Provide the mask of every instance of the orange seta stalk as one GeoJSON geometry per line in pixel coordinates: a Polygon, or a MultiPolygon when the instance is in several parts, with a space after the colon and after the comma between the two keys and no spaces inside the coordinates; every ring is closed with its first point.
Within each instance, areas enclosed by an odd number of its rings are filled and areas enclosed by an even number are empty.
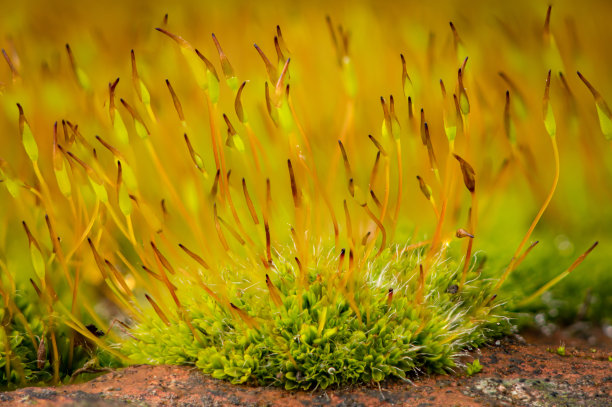
{"type": "Polygon", "coordinates": [[[556,125],[552,109],[549,104],[549,95],[551,72],[549,70],[546,82],[545,92],[543,100],[544,123],[547,131],[549,133],[553,151],[555,169],[553,181],[551,188],[545,200],[533,221],[514,254],[508,266],[497,283],[494,289],[494,293],[497,292],[508,276],[516,267],[518,263],[520,254],[524,246],[530,237],[553,197],[555,191],[559,180],[560,168],[559,155],[556,137],[556,125]]]}

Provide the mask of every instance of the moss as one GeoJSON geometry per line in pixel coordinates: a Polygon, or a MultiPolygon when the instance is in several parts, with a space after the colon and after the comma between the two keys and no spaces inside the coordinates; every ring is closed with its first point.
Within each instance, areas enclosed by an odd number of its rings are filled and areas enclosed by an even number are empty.
{"type": "MultiPolygon", "coordinates": [[[[73,379],[73,374],[93,372],[99,369],[122,366],[118,360],[106,352],[99,349],[85,338],[67,328],[61,321],[58,314],[49,314],[37,309],[38,301],[28,296],[28,290],[19,290],[15,298],[15,308],[0,308],[0,316],[5,323],[0,333],[2,347],[0,351],[0,388],[10,389],[27,384],[34,385],[54,382],[54,368],[53,335],[57,345],[59,358],[57,380],[65,383],[73,379]]],[[[92,324],[91,329],[100,335],[104,333],[98,332],[92,324]]]]}
{"type": "MultiPolygon", "coordinates": [[[[259,41],[272,38],[267,13],[262,13],[261,24],[241,24],[240,16],[259,15],[267,4],[232,4],[201,13],[201,2],[171,5],[160,23],[159,4],[84,7],[69,4],[66,12],[48,12],[41,1],[40,16],[21,4],[6,18],[19,41],[7,43],[0,87],[2,107],[1,138],[0,180],[2,184],[0,243],[6,383],[64,380],[81,366],[126,362],[193,364],[210,375],[232,381],[310,388],[405,377],[415,371],[446,372],[455,368],[456,355],[467,347],[477,346],[510,329],[507,310],[552,311],[549,303],[519,304],[526,296],[566,277],[556,295],[575,307],[569,274],[587,253],[560,275],[562,258],[548,251],[535,263],[522,263],[541,218],[549,225],[566,221],[568,211],[580,218],[610,218],[608,188],[601,188],[611,171],[606,151],[612,114],[604,101],[606,53],[601,53],[590,17],[606,13],[587,10],[586,39],[558,47],[551,30],[550,8],[539,13],[500,3],[493,7],[472,7],[468,17],[460,7],[424,8],[425,13],[397,13],[394,6],[376,6],[375,20],[367,2],[353,8],[329,3],[330,10],[342,15],[342,26],[333,22],[307,3],[278,8],[285,35],[277,25],[274,36],[275,62],[259,46],[242,53],[246,31],[259,41]],[[595,57],[601,62],[579,77],[593,112],[575,108],[583,97],[559,71],[573,71],[580,55],[595,57]],[[491,21],[491,12],[499,13],[500,28],[480,33],[481,21],[491,21]],[[513,15],[538,27],[540,31],[510,29],[513,15]],[[454,25],[432,34],[441,9],[454,25]],[[572,211],[552,198],[557,189],[572,203],[572,211]],[[580,133],[591,133],[598,121],[604,137],[580,138],[580,133]],[[481,270],[481,250],[487,251],[493,263],[481,270]],[[48,41],[30,27],[48,27],[48,41]],[[202,30],[214,26],[218,36],[202,30]]],[[[601,305],[591,318],[601,320],[610,314],[609,297],[600,287],[601,305]]],[[[606,281],[606,256],[600,257],[596,285],[606,281]]],[[[588,228],[578,239],[592,239],[588,228]]],[[[584,225],[569,222],[571,231],[584,225]]]]}
{"type": "MultiPolygon", "coordinates": [[[[279,289],[283,304],[278,305],[261,296],[262,282],[250,281],[243,283],[249,287],[231,301],[255,321],[255,327],[233,320],[226,310],[201,290],[179,291],[178,295],[185,301],[189,319],[202,338],[196,339],[185,322],[175,319],[167,326],[154,316],[131,331],[137,338],[123,345],[123,350],[137,363],[194,364],[206,374],[235,383],[275,384],[290,389],[308,389],[384,380],[391,377],[403,379],[416,372],[446,373],[456,368],[456,357],[466,347],[478,345],[509,330],[511,326],[497,302],[491,300],[492,283],[481,279],[472,280],[463,291],[452,293],[447,288],[457,283],[459,273],[458,264],[451,261],[438,262],[433,268],[426,283],[427,290],[423,304],[416,303],[419,252],[387,250],[385,254],[370,263],[363,283],[353,291],[361,320],[341,293],[329,290],[325,280],[314,270],[309,275],[310,283],[307,290],[298,293],[291,268],[287,267],[272,280],[279,289]]],[[[330,269],[332,264],[320,264],[321,269],[330,269]]]]}

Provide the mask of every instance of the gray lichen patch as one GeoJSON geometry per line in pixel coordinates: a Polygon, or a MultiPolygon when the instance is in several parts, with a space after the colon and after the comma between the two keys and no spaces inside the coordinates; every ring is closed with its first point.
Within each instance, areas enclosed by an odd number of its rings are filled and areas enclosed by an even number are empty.
{"type": "Polygon", "coordinates": [[[583,391],[577,390],[580,386],[572,385],[566,381],[561,381],[518,378],[514,379],[504,379],[489,377],[477,380],[462,393],[471,397],[482,398],[494,405],[519,405],[540,407],[557,406],[609,406],[609,396],[603,392],[595,391],[589,394],[583,391]]]}

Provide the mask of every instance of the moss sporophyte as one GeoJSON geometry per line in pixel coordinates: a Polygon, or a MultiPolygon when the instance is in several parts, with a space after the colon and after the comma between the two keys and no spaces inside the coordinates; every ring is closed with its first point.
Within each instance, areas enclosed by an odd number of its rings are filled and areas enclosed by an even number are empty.
{"type": "MultiPolygon", "coordinates": [[[[568,136],[565,119],[557,126],[557,112],[577,102],[562,72],[576,64],[563,44],[554,42],[549,8],[544,26],[534,38],[543,60],[524,62],[521,46],[533,40],[532,35],[503,27],[493,35],[509,49],[494,51],[515,62],[490,76],[481,43],[462,39],[460,23],[435,33],[448,42],[423,39],[422,25],[409,35],[390,52],[372,51],[380,60],[362,56],[377,40],[350,33],[351,23],[359,27],[374,18],[367,13],[350,16],[345,27],[318,15],[322,25],[287,17],[288,30],[274,29],[274,59],[263,44],[250,51],[241,35],[233,33],[236,15],[218,18],[211,36],[165,16],[158,27],[152,18],[136,25],[139,34],[127,41],[130,18],[118,15],[114,31],[104,22],[92,37],[87,26],[66,25],[66,46],[37,40],[36,34],[3,36],[2,106],[0,178],[2,182],[0,256],[2,310],[0,386],[42,382],[62,383],[83,374],[129,363],[190,364],[218,379],[308,389],[407,377],[418,372],[445,373],[457,368],[459,353],[512,330],[507,307],[533,301],[576,268],[597,243],[543,288],[515,297],[504,292],[504,284],[533,248],[530,237],[552,200],[560,178],[560,145],[568,136]],[[524,180],[537,203],[518,211],[517,230],[490,232],[496,199],[524,180]],[[478,244],[487,240],[504,247],[518,245],[514,253],[505,250],[504,268],[486,268],[478,244]],[[381,75],[369,81],[372,65],[381,75]],[[524,65],[534,74],[523,79],[524,65]]],[[[580,74],[594,98],[603,137],[609,139],[611,114],[600,92],[580,74]]],[[[96,27],[111,11],[96,16],[74,5],[71,11],[89,18],[96,27]]],[[[590,110],[571,116],[586,127],[593,124],[590,110]]],[[[478,372],[477,359],[467,372],[478,372]]]]}

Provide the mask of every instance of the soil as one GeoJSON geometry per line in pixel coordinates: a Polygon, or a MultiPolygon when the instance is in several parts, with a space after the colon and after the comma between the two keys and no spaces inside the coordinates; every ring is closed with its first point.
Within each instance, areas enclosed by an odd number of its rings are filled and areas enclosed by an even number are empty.
{"type": "Polygon", "coordinates": [[[460,362],[468,363],[478,358],[483,367],[481,372],[468,377],[462,368],[454,374],[446,376],[416,376],[406,382],[391,381],[350,388],[308,392],[290,392],[275,388],[239,386],[207,377],[190,367],[136,365],[104,374],[88,382],[58,387],[30,387],[11,392],[0,393],[0,407],[28,405],[45,406],[242,406],[383,406],[390,405],[437,406],[612,406],[612,341],[601,332],[586,338],[570,337],[560,333],[553,337],[544,337],[536,333],[525,333],[524,337],[516,335],[498,341],[485,348],[466,353],[460,362]],[[565,343],[565,356],[560,355],[556,350],[565,343]]]}

